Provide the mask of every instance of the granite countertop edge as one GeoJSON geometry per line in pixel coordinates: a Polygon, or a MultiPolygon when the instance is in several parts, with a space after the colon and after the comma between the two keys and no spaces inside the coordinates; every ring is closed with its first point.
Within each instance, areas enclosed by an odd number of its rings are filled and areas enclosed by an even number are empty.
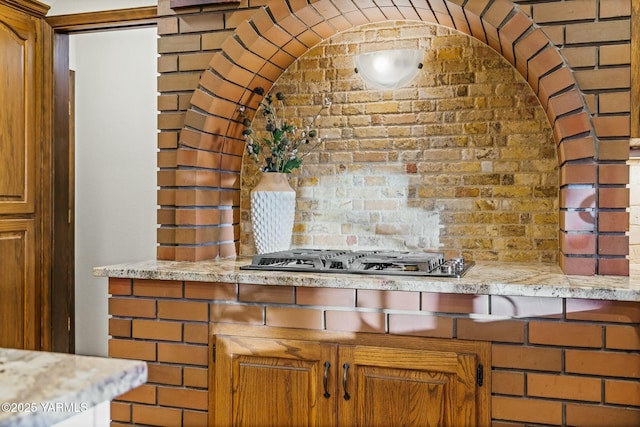
{"type": "Polygon", "coordinates": [[[42,427],[54,424],[90,409],[103,402],[111,400],[147,382],[148,371],[146,362],[140,361],[39,351],[0,348],[0,403],[3,407],[0,411],[0,427],[42,427]]]}
{"type": "Polygon", "coordinates": [[[640,275],[622,276],[579,276],[565,275],[556,264],[543,264],[490,262],[478,262],[461,278],[408,277],[360,274],[328,274],[297,272],[282,272],[247,270],[239,269],[252,261],[249,257],[238,257],[194,262],[153,260],[96,267],[93,271],[94,276],[101,277],[179,281],[193,281],[304,287],[412,291],[463,294],[548,297],[625,301],[640,301],[640,275]]]}

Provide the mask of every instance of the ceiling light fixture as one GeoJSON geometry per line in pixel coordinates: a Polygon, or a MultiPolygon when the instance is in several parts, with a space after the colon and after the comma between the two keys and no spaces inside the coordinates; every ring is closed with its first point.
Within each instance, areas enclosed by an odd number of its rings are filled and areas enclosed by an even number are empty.
{"type": "Polygon", "coordinates": [[[366,83],[378,89],[396,89],[405,86],[415,78],[422,67],[423,51],[418,49],[398,49],[373,52],[360,54],[355,57],[355,72],[359,74],[366,83]]]}

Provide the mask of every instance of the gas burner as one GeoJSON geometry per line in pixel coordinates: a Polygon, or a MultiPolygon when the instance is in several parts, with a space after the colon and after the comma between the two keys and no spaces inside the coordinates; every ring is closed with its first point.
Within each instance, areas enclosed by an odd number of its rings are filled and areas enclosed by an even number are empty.
{"type": "Polygon", "coordinates": [[[291,250],[254,255],[251,264],[239,268],[246,270],[283,271],[329,273],[345,273],[440,277],[461,278],[474,263],[466,263],[463,258],[453,258],[446,261],[443,252],[411,252],[380,250],[360,251],[313,249],[291,249],[291,250]]]}

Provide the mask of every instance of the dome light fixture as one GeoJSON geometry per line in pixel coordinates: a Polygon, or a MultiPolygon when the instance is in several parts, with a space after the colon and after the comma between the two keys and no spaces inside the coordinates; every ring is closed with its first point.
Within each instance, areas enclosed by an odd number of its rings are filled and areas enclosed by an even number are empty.
{"type": "Polygon", "coordinates": [[[355,72],[359,74],[366,83],[371,86],[378,89],[389,90],[396,89],[404,86],[411,82],[417,75],[423,64],[421,62],[424,56],[424,52],[419,49],[394,49],[360,54],[355,57],[355,72]]]}

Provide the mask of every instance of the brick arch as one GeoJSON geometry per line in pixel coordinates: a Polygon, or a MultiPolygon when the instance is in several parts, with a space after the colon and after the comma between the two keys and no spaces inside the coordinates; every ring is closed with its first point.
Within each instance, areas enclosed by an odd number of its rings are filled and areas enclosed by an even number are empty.
{"type": "MultiPolygon", "coordinates": [[[[310,4],[288,0],[273,0],[264,8],[258,9],[250,19],[239,25],[214,56],[195,90],[180,135],[176,169],[169,178],[175,185],[175,199],[165,204],[175,206],[175,227],[164,227],[159,230],[158,258],[195,261],[236,255],[239,236],[239,212],[240,172],[244,147],[238,116],[238,105],[247,105],[250,112],[256,110],[261,97],[253,92],[253,87],[263,87],[266,93],[288,66],[314,46],[339,32],[364,24],[390,20],[416,20],[450,27],[477,39],[491,47],[511,63],[528,82],[546,113],[553,130],[561,172],[560,185],[569,188],[572,184],[591,185],[590,195],[596,191],[596,140],[590,116],[572,73],[557,49],[533,21],[508,0],[489,0],[461,6],[459,0],[393,0],[377,7],[373,2],[341,1],[339,10],[333,3],[323,0],[310,4]]],[[[565,226],[560,233],[561,266],[566,273],[595,274],[596,236],[576,233],[565,226]]],[[[560,197],[560,214],[567,210],[566,198],[560,197]]]]}

